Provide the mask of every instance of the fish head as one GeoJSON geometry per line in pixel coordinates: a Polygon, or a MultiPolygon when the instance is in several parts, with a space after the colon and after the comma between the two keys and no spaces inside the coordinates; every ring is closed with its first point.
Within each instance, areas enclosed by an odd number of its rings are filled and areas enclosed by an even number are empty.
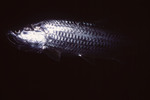
{"type": "Polygon", "coordinates": [[[39,50],[43,50],[47,47],[45,46],[46,42],[46,34],[42,28],[38,26],[34,26],[36,27],[26,27],[18,31],[12,31],[8,32],[8,38],[12,43],[16,45],[21,49],[21,47],[26,48],[32,49],[32,50],[34,49],[38,51],[39,50]]]}

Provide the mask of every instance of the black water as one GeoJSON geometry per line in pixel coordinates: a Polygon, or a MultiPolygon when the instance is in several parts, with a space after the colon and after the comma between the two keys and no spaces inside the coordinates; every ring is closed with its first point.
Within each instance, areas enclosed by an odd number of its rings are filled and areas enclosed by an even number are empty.
{"type": "Polygon", "coordinates": [[[143,1],[130,2],[112,1],[107,2],[96,0],[98,1],[63,1],[29,1],[11,1],[5,2],[1,4],[1,8],[0,35],[0,45],[1,43],[0,51],[1,55],[0,66],[0,84],[1,100],[15,99],[22,100],[32,100],[36,99],[47,100],[58,100],[62,99],[73,100],[129,100],[146,100],[148,93],[149,68],[148,63],[148,50],[149,16],[148,4],[143,1]],[[138,42],[138,46],[135,50],[135,52],[139,52],[132,58],[134,61],[127,64],[120,64],[116,62],[109,60],[105,60],[101,59],[97,64],[93,66],[82,59],[78,57],[62,57],[62,60],[58,63],[51,60],[46,55],[20,51],[11,45],[7,39],[5,34],[10,30],[18,29],[25,25],[36,22],[48,19],[65,19],[81,21],[100,22],[106,24],[108,28],[115,31],[120,32],[127,34],[132,37],[138,42]]]}

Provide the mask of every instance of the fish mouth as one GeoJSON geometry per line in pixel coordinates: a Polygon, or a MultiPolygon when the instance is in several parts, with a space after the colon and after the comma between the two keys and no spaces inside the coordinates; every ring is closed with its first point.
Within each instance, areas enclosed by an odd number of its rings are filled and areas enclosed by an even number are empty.
{"type": "Polygon", "coordinates": [[[10,31],[9,31],[7,35],[8,40],[15,45],[21,45],[22,44],[22,40],[18,37],[18,32],[14,31],[16,32],[10,31]]]}

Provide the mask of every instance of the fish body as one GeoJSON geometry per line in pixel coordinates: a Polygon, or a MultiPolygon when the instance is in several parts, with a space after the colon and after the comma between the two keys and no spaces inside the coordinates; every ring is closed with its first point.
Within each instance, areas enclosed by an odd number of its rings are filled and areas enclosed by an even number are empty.
{"type": "Polygon", "coordinates": [[[22,29],[17,32],[10,32],[9,35],[13,40],[17,46],[25,46],[35,50],[36,51],[45,52],[43,51],[49,52],[51,52],[47,54],[51,55],[58,55],[55,58],[59,59],[61,56],[61,54],[68,54],[80,56],[90,56],[95,57],[99,56],[104,57],[112,57],[117,54],[119,53],[123,53],[124,49],[126,49],[129,45],[129,41],[128,43],[127,38],[121,35],[114,33],[106,31],[103,29],[98,27],[94,24],[84,22],[80,22],[63,20],[50,20],[48,21],[42,21],[38,23],[32,24],[29,26],[22,29]]]}

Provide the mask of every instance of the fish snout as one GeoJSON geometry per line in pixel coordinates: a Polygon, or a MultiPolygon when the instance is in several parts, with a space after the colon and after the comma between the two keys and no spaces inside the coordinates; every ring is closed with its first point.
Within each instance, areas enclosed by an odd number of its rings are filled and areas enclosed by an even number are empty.
{"type": "Polygon", "coordinates": [[[17,32],[9,31],[7,35],[8,40],[15,45],[20,44],[20,39],[19,39],[17,34],[19,34],[17,32]]]}

